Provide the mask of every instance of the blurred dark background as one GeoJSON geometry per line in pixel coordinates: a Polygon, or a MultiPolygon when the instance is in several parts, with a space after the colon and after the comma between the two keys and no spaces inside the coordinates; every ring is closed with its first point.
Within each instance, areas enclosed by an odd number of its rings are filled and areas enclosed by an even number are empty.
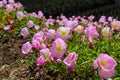
{"type": "Polygon", "coordinates": [[[97,17],[98,18],[102,15],[107,16],[120,17],[120,0],[14,0],[17,2],[21,2],[24,6],[26,11],[29,12],[34,12],[32,11],[36,12],[40,10],[42,10],[45,16],[47,17],[51,15],[51,16],[56,17],[54,16],[59,16],[62,12],[65,16],[69,17],[74,15],[76,16],[81,15],[79,16],[87,15],[85,16],[93,15],[97,17]]]}

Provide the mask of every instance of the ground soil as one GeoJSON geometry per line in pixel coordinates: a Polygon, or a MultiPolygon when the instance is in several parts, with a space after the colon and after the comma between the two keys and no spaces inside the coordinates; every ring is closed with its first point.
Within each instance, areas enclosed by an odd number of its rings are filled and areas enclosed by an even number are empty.
{"type": "Polygon", "coordinates": [[[32,72],[27,64],[22,61],[29,58],[27,57],[29,56],[22,54],[21,49],[22,44],[26,41],[22,39],[8,38],[0,38],[0,80],[35,80],[35,78],[32,72]]]}

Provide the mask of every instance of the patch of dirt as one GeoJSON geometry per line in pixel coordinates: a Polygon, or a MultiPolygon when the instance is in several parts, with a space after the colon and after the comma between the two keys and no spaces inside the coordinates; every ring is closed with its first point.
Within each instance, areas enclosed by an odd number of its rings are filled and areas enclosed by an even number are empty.
{"type": "Polygon", "coordinates": [[[21,49],[22,44],[26,41],[21,39],[7,38],[0,38],[0,80],[35,80],[33,73],[31,73],[29,66],[25,63],[22,61],[26,59],[27,61],[28,57],[29,56],[22,54],[21,49]]]}

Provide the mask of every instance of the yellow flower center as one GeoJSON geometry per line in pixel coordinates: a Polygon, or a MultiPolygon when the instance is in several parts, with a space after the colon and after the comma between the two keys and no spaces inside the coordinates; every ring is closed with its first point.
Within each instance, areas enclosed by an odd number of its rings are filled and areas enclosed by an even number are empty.
{"type": "Polygon", "coordinates": [[[107,62],[105,60],[101,59],[100,61],[101,65],[106,66],[107,64],[107,62]]]}
{"type": "Polygon", "coordinates": [[[114,29],[115,27],[115,29],[118,28],[119,25],[117,23],[113,23],[112,25],[114,29]]]}
{"type": "Polygon", "coordinates": [[[49,54],[48,53],[44,53],[44,57],[47,59],[49,56],[49,54]]]}
{"type": "Polygon", "coordinates": [[[60,52],[63,50],[62,46],[61,45],[57,45],[56,48],[57,51],[60,52]]]}
{"type": "Polygon", "coordinates": [[[51,35],[54,36],[55,34],[56,33],[52,32],[51,35]]]}
{"type": "Polygon", "coordinates": [[[105,30],[104,29],[103,34],[107,35],[109,33],[107,32],[109,31],[105,30]]]}
{"type": "Polygon", "coordinates": [[[81,33],[82,31],[82,29],[80,28],[78,28],[78,32],[81,33]]]}
{"type": "Polygon", "coordinates": [[[66,30],[62,30],[61,33],[62,36],[66,36],[67,33],[66,30]]]}

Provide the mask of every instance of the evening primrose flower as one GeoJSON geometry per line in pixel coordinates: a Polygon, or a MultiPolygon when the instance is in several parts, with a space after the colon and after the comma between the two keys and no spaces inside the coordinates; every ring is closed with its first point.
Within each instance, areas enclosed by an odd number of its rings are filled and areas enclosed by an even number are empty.
{"type": "Polygon", "coordinates": [[[84,31],[84,27],[80,25],[78,25],[75,29],[75,31],[79,34],[80,34],[84,31]]]}
{"type": "Polygon", "coordinates": [[[120,21],[117,21],[113,20],[115,21],[111,22],[112,30],[119,30],[120,28],[120,21]]]}
{"type": "Polygon", "coordinates": [[[5,27],[4,25],[4,30],[9,30],[10,29],[10,25],[6,25],[5,27]]]}
{"type": "Polygon", "coordinates": [[[4,0],[0,1],[1,2],[4,4],[2,5],[6,5],[7,4],[7,0],[4,0]]]}
{"type": "Polygon", "coordinates": [[[27,24],[27,27],[30,28],[34,26],[34,22],[31,20],[29,20],[27,24]]]}
{"type": "Polygon", "coordinates": [[[43,65],[45,61],[45,58],[42,56],[40,56],[40,57],[36,59],[36,65],[39,67],[43,65]]]}
{"type": "Polygon", "coordinates": [[[44,42],[44,33],[41,31],[37,32],[39,33],[34,34],[33,38],[31,39],[33,40],[37,40],[41,43],[44,42]]]}
{"type": "Polygon", "coordinates": [[[59,27],[56,32],[56,36],[55,34],[56,38],[60,38],[64,40],[68,39],[69,38],[70,28],[66,27],[59,27]]]}
{"type": "Polygon", "coordinates": [[[53,29],[49,29],[47,33],[46,32],[46,37],[49,39],[55,39],[55,30],[53,29]]]}
{"type": "Polygon", "coordinates": [[[110,27],[104,27],[101,32],[102,36],[107,38],[108,37],[110,36],[110,27]]]}
{"type": "Polygon", "coordinates": [[[4,5],[2,1],[0,1],[0,7],[1,9],[4,5]]]}
{"type": "Polygon", "coordinates": [[[65,26],[70,28],[71,29],[72,29],[78,24],[74,21],[70,21],[66,20],[64,23],[65,26]]]}
{"type": "Polygon", "coordinates": [[[106,21],[106,17],[105,16],[101,16],[99,20],[100,23],[104,23],[106,21]]]}
{"type": "Polygon", "coordinates": [[[88,18],[88,20],[93,21],[93,20],[95,17],[96,16],[90,15],[88,18]]]}
{"type": "Polygon", "coordinates": [[[35,30],[39,30],[40,28],[40,26],[38,25],[34,25],[35,30]]]}
{"type": "Polygon", "coordinates": [[[106,54],[100,54],[96,60],[94,61],[94,65],[92,66],[96,69],[97,67],[99,71],[99,76],[104,79],[110,78],[114,76],[115,72],[115,67],[117,66],[117,62],[110,56],[106,54]]]}
{"type": "Polygon", "coordinates": [[[14,4],[16,2],[13,0],[8,0],[9,5],[10,4],[14,4]]]}
{"type": "Polygon", "coordinates": [[[67,46],[65,42],[63,42],[65,41],[60,38],[57,38],[52,44],[51,50],[50,50],[53,57],[57,59],[63,58],[61,57],[65,54],[67,46]]]}
{"type": "Polygon", "coordinates": [[[17,11],[16,16],[19,20],[22,20],[25,16],[25,14],[21,11],[17,11]]]}
{"type": "Polygon", "coordinates": [[[75,67],[76,61],[78,58],[78,54],[77,54],[74,52],[70,53],[69,53],[67,57],[63,60],[64,64],[68,65],[67,66],[68,71],[71,72],[74,67],[75,67]]]}
{"type": "Polygon", "coordinates": [[[32,49],[32,44],[31,46],[30,42],[27,42],[23,44],[22,49],[22,53],[24,54],[28,54],[32,49]]]}
{"type": "Polygon", "coordinates": [[[25,38],[29,36],[30,34],[27,27],[23,28],[21,30],[21,35],[25,38]]]}
{"type": "Polygon", "coordinates": [[[97,32],[96,27],[95,27],[89,26],[91,27],[87,27],[85,30],[86,36],[91,43],[92,43],[92,39],[94,38],[98,38],[99,37],[99,33],[97,32]]]}
{"type": "Polygon", "coordinates": [[[40,19],[44,16],[42,11],[38,11],[38,18],[40,18],[40,19]]]}
{"type": "Polygon", "coordinates": [[[51,57],[51,53],[49,49],[47,48],[43,49],[40,50],[40,55],[44,57],[45,59],[45,61],[49,61],[51,57]]]}
{"type": "Polygon", "coordinates": [[[20,9],[24,6],[19,2],[18,2],[14,4],[15,8],[19,10],[20,9]]]}
{"type": "Polygon", "coordinates": [[[40,49],[41,47],[41,45],[39,41],[34,39],[32,41],[32,47],[36,49],[40,49]]]}
{"type": "Polygon", "coordinates": [[[15,9],[13,4],[7,4],[6,7],[6,12],[8,13],[14,11],[15,9]]]}

